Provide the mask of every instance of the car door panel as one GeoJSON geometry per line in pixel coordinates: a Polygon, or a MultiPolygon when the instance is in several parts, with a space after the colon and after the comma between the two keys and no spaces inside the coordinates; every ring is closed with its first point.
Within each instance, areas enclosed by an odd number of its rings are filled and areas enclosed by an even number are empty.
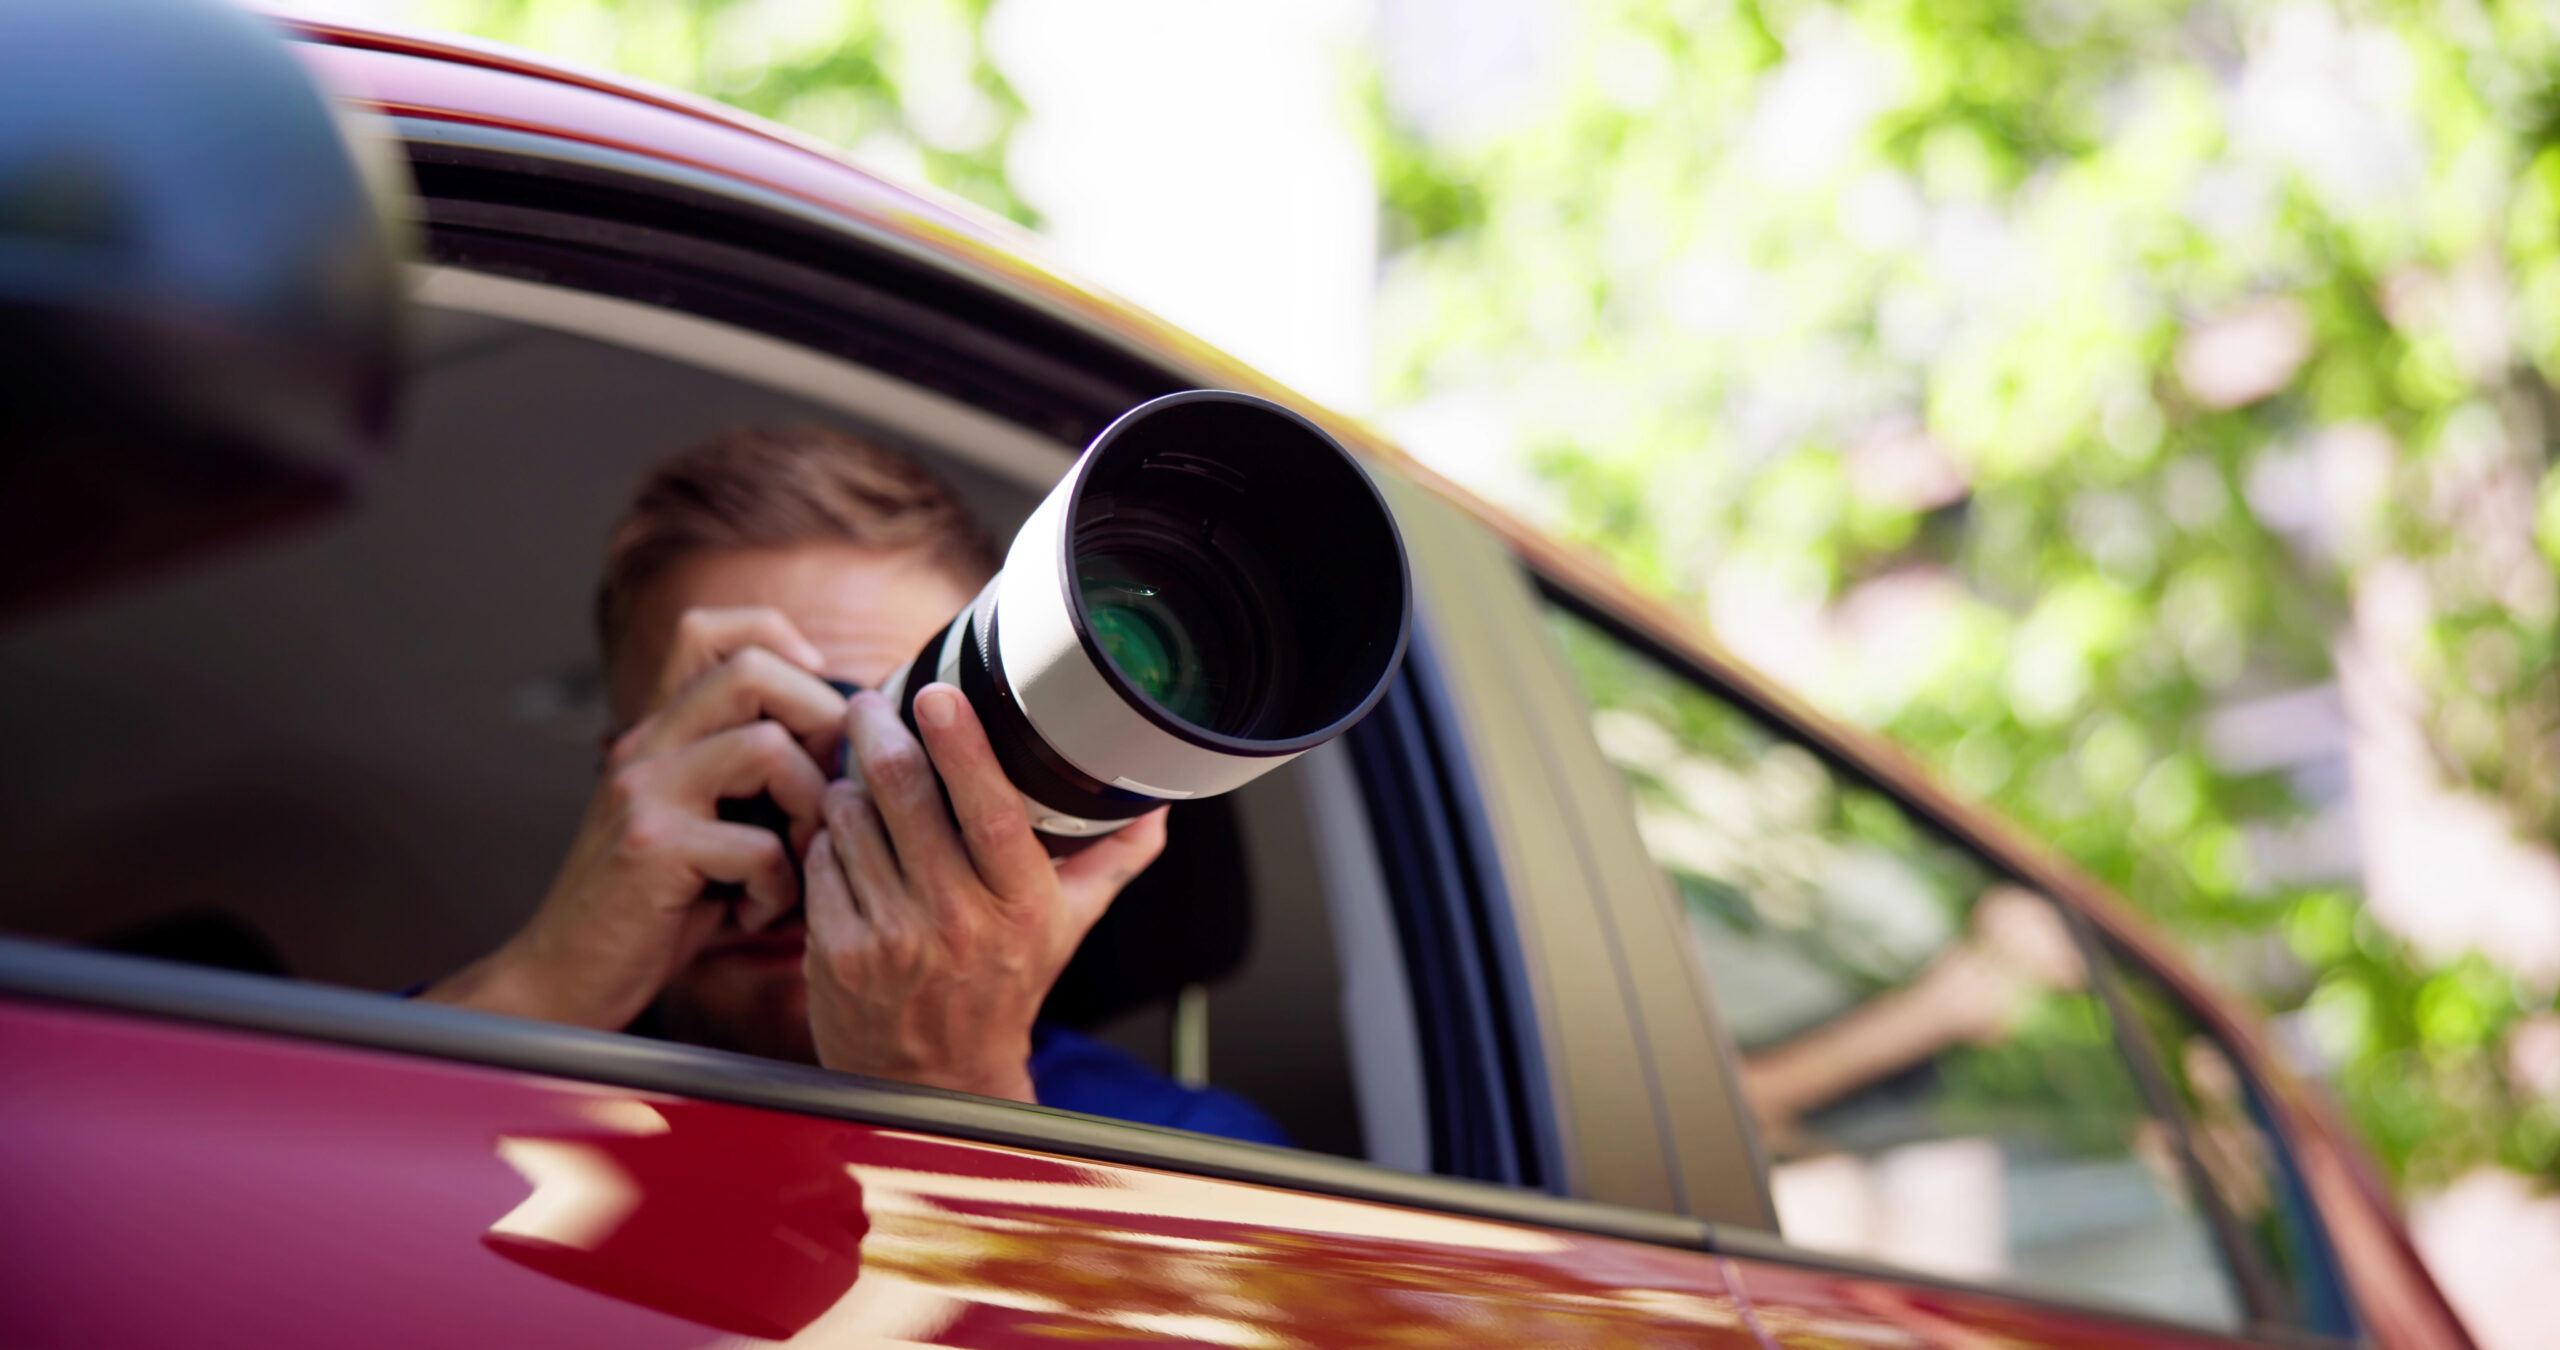
{"type": "Polygon", "coordinates": [[[13,1087],[0,1138],[12,1214],[0,1267],[0,1342],[16,1345],[294,1344],[692,1346],[736,1336],[813,1345],[1186,1342],[1241,1345],[1431,1342],[1753,1346],[1713,1256],[1637,1243],[474,1065],[30,1002],[0,1002],[0,1073],[13,1087]]]}

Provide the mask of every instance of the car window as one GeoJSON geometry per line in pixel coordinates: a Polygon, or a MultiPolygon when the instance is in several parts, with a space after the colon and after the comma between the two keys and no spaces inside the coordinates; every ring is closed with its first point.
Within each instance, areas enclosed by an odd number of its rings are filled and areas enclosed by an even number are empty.
{"type": "MultiPolygon", "coordinates": [[[[0,860],[14,880],[0,904],[0,932],[393,994],[418,988],[494,949],[525,921],[551,881],[596,784],[607,720],[591,622],[606,531],[650,463],[733,426],[833,425],[892,439],[945,479],[998,539],[1010,534],[1045,485],[991,472],[960,439],[885,432],[860,401],[825,403],[730,376],[718,350],[660,352],[461,308],[424,308],[417,314],[402,436],[379,479],[339,512],[138,584],[84,598],[0,632],[0,681],[25,695],[0,712],[0,860]]],[[[1176,805],[1166,855],[1124,891],[1051,993],[1047,1021],[1115,1045],[1162,1075],[1228,1091],[1261,1109],[1302,1149],[1419,1168],[1414,1075],[1362,1070],[1401,1007],[1390,921],[1360,820],[1339,749],[1305,757],[1238,793],[1176,805]],[[1362,962],[1346,975],[1341,948],[1357,932],[1362,962]]],[[[517,308],[539,315],[555,293],[518,284],[517,308]]],[[[681,1040],[685,1029],[654,1016],[633,1026],[681,1040]]],[[[439,279],[506,283],[444,268],[439,279]]]]}
{"type": "Polygon", "coordinates": [[[1714,997],[1740,1053],[1739,1074],[1771,1162],[1770,1184],[1783,1238],[1800,1247],[1882,1261],[1946,1277],[2014,1283],[2226,1328],[2241,1323],[2242,1306],[2203,1216],[2187,1201],[2175,1135],[2146,1105],[2070,925],[2050,900],[2008,879],[1892,799],[1835,769],[1806,747],[1596,624],[1558,605],[1551,626],[1591,705],[1595,738],[1628,783],[1642,839],[1675,888],[1714,997]]]}
{"type": "Polygon", "coordinates": [[[2263,1097],[2224,1042],[2210,1030],[2197,1010],[2148,967],[2118,951],[2108,955],[2140,1033],[2149,1040],[2182,1110],[2201,1173],[2235,1221],[2278,1296],[2275,1311],[2293,1326],[2345,1338],[2354,1337],[2355,1327],[2310,1200],[2274,1128],[2263,1097]]]}

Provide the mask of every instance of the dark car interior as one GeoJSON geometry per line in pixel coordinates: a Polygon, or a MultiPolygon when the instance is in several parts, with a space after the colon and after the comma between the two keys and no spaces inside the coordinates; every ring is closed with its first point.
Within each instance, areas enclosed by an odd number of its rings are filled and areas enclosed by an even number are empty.
{"type": "MultiPolygon", "coordinates": [[[[406,990],[460,966],[507,936],[541,895],[591,788],[606,722],[588,615],[604,534],[646,464],[730,426],[816,421],[852,427],[916,454],[946,478],[1001,540],[1013,531],[1044,485],[859,415],[671,358],[487,314],[423,308],[410,331],[407,384],[395,450],[354,505],[139,583],[61,603],[0,630],[0,799],[1,927],[20,934],[382,991],[406,990]]],[[[1172,1071],[1175,1041],[1206,1031],[1208,1079],[1262,1105],[1304,1148],[1394,1162],[1398,1153],[1366,1142],[1347,1041],[1332,899],[1317,862],[1300,765],[1231,796],[1178,806],[1166,857],[1126,891],[1053,992],[1047,1012],[1172,1071]],[[1186,1027],[1176,1012],[1191,987],[1209,990],[1186,1027]]]]}

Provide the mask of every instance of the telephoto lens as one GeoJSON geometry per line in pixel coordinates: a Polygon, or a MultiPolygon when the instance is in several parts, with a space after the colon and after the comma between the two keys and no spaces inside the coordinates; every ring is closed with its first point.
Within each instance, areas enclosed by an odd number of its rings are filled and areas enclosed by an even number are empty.
{"type": "Polygon", "coordinates": [[[1104,429],[1021,527],[996,578],[883,689],[913,730],[915,693],[936,679],[959,687],[985,726],[998,762],[1023,796],[1034,828],[1060,842],[1105,835],[1161,803],[1225,793],[1348,730],[1377,703],[1402,658],[1410,628],[1410,582],[1401,539],[1382,497],[1350,455],[1320,428],[1275,403],[1241,393],[1200,390],[1162,396],[1130,410],[1104,429]]]}

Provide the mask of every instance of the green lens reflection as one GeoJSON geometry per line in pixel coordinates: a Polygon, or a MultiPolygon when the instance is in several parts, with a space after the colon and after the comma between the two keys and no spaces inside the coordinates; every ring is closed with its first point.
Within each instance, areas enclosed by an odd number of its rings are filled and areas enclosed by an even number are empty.
{"type": "Polygon", "coordinates": [[[1143,694],[1174,715],[1201,727],[1214,726],[1221,708],[1220,682],[1207,666],[1200,637],[1178,612],[1179,586],[1139,560],[1102,552],[1077,558],[1078,581],[1087,612],[1089,630],[1123,676],[1143,694]]]}

